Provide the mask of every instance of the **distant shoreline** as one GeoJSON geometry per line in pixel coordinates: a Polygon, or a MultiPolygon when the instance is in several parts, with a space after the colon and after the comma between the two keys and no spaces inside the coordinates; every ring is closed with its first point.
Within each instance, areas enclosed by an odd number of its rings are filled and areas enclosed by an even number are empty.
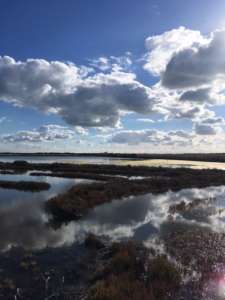
{"type": "Polygon", "coordinates": [[[214,162],[225,162],[225,153],[198,153],[166,154],[152,154],[142,153],[144,154],[136,153],[112,153],[108,152],[100,153],[76,153],[64,152],[66,153],[58,152],[41,152],[29,153],[25,153],[1,152],[0,157],[14,157],[12,156],[24,157],[28,156],[35,157],[42,157],[46,156],[51,157],[57,156],[62,157],[99,157],[125,159],[151,159],[174,160],[180,160],[193,161],[214,162]]]}

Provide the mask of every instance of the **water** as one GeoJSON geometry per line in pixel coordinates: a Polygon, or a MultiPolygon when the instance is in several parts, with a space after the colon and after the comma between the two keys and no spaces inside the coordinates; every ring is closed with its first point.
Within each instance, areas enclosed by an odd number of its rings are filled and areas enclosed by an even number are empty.
{"type": "MultiPolygon", "coordinates": [[[[43,207],[45,200],[59,192],[68,188],[73,184],[87,181],[62,179],[43,177],[42,179],[52,183],[52,187],[49,191],[40,193],[20,192],[0,189],[0,252],[0,265],[6,275],[25,289],[33,285],[33,277],[29,277],[30,273],[25,270],[18,276],[18,268],[26,268],[26,263],[32,269],[31,263],[35,263],[41,270],[43,277],[50,272],[52,283],[55,289],[62,278],[62,274],[67,274],[67,283],[69,282],[70,272],[81,273],[80,261],[86,250],[82,248],[83,242],[88,233],[92,233],[112,241],[120,241],[130,239],[143,242],[148,248],[154,248],[156,252],[168,255],[171,260],[178,264],[184,279],[189,281],[192,286],[189,290],[194,290],[195,277],[205,272],[205,266],[213,268],[216,276],[212,273],[212,280],[204,282],[201,293],[203,297],[198,299],[225,299],[224,297],[217,298],[218,293],[225,288],[225,284],[221,287],[221,281],[214,280],[220,273],[220,278],[225,277],[225,265],[221,264],[221,259],[224,255],[225,245],[224,235],[225,231],[225,186],[200,189],[187,189],[176,192],[169,192],[157,195],[148,194],[140,196],[133,196],[101,205],[95,208],[82,220],[65,224],[58,228],[52,227],[49,223],[49,218],[43,207]],[[171,207],[177,207],[182,201],[186,206],[196,203],[191,209],[178,209],[172,213],[171,207]],[[204,258],[210,258],[210,263],[204,258]],[[20,248],[26,251],[21,253],[20,248]],[[211,294],[212,298],[206,298],[211,294]]],[[[186,288],[183,292],[188,294],[181,299],[192,299],[186,288]]],[[[74,282],[73,276],[71,281],[77,287],[78,281],[74,282]]],[[[30,175],[23,175],[24,179],[30,175]]]]}
{"type": "Polygon", "coordinates": [[[130,160],[120,161],[119,164],[124,165],[140,166],[159,167],[180,168],[204,169],[216,169],[225,170],[225,163],[209,162],[195,161],[175,160],[155,159],[146,159],[142,160],[130,160]]]}
{"type": "Polygon", "coordinates": [[[111,203],[108,203],[95,208],[85,219],[76,224],[76,238],[81,237],[83,233],[91,232],[97,235],[107,236],[114,240],[120,240],[130,238],[147,243],[153,238],[159,234],[161,226],[167,221],[170,215],[169,207],[182,201],[189,203],[195,199],[199,199],[203,202],[195,208],[187,212],[177,212],[173,217],[174,222],[178,221],[187,224],[197,224],[201,226],[207,226],[216,231],[225,231],[225,187],[211,187],[203,189],[188,189],[177,192],[168,192],[163,194],[157,195],[148,194],[141,196],[130,197],[123,200],[116,200],[111,203]]]}
{"type": "Polygon", "coordinates": [[[127,165],[139,166],[162,167],[168,167],[177,168],[181,167],[197,169],[220,169],[225,170],[225,163],[206,162],[196,161],[173,160],[157,159],[144,159],[140,160],[136,159],[117,158],[103,157],[97,157],[93,156],[87,157],[78,156],[80,157],[72,156],[47,156],[49,155],[41,156],[34,156],[30,155],[24,156],[15,155],[9,156],[0,155],[0,162],[13,162],[16,160],[24,160],[30,163],[52,163],[56,162],[60,163],[83,164],[104,164],[127,165]]]}
{"type": "Polygon", "coordinates": [[[58,247],[64,244],[73,238],[68,237],[69,232],[67,228],[62,228],[58,231],[48,225],[48,216],[44,209],[44,202],[48,199],[67,190],[71,187],[77,184],[93,182],[92,181],[81,179],[74,179],[56,178],[44,176],[32,177],[28,174],[18,175],[0,175],[0,180],[9,180],[18,181],[22,180],[48,182],[52,186],[49,190],[41,192],[26,192],[14,190],[0,189],[0,251],[5,251],[13,247],[22,247],[28,249],[42,249],[48,247],[58,247]]]}
{"type": "MultiPolygon", "coordinates": [[[[21,246],[27,249],[42,249],[46,247],[57,247],[82,241],[89,232],[93,233],[99,236],[104,236],[115,241],[131,238],[135,240],[144,242],[146,245],[151,244],[152,240],[159,235],[161,226],[167,221],[170,215],[169,207],[182,201],[189,203],[195,199],[201,199],[202,203],[195,208],[189,211],[180,211],[173,215],[173,220],[190,224],[194,223],[203,226],[209,227],[218,232],[225,231],[225,187],[213,187],[202,189],[189,189],[178,192],[168,192],[164,194],[156,195],[149,194],[136,197],[131,197],[120,200],[115,200],[111,203],[101,205],[92,210],[85,218],[77,222],[72,222],[57,229],[52,228],[48,223],[48,217],[44,210],[43,205],[45,200],[68,188],[76,183],[89,182],[85,180],[62,179],[38,177],[39,180],[47,180],[53,187],[48,191],[38,193],[20,192],[12,190],[6,190],[0,189],[0,233],[1,237],[0,244],[0,250],[6,250],[13,246],[21,246]],[[207,199],[213,199],[210,203],[207,199]]],[[[14,175],[10,175],[6,177],[17,177],[14,175]]],[[[23,175],[24,179],[29,175],[23,175]]]]}
{"type": "MultiPolygon", "coordinates": [[[[148,194],[140,196],[133,196],[101,205],[93,209],[82,220],[67,223],[55,229],[49,222],[49,217],[45,211],[44,206],[46,200],[69,189],[72,185],[92,182],[87,180],[57,178],[45,176],[32,177],[28,174],[16,175],[0,175],[0,180],[23,180],[44,181],[51,184],[51,188],[47,191],[31,193],[12,190],[0,189],[0,281],[6,276],[13,279],[20,286],[28,287],[33,285],[33,281],[26,269],[20,274],[21,266],[26,268],[26,263],[36,262],[43,273],[45,269],[47,274],[58,274],[57,280],[53,280],[56,287],[63,274],[67,274],[67,284],[70,277],[70,272],[78,272],[80,259],[85,251],[82,247],[86,235],[92,233],[112,241],[120,241],[130,239],[143,242],[148,248],[153,248],[159,253],[166,253],[172,261],[179,265],[184,281],[189,280],[193,285],[198,275],[203,274],[210,266],[213,277],[202,285],[202,297],[196,299],[225,299],[221,292],[225,290],[225,283],[221,286],[221,280],[217,281],[213,278],[225,278],[225,264],[223,260],[225,249],[225,186],[200,189],[187,189],[176,192],[169,191],[165,193],[156,195],[148,194]]],[[[192,299],[189,294],[181,299],[192,299]]],[[[196,289],[192,285],[192,290],[196,289]]]]}
{"type": "Polygon", "coordinates": [[[52,156],[53,155],[49,156],[48,155],[42,156],[34,156],[30,155],[24,156],[15,155],[9,156],[0,155],[0,161],[5,162],[13,162],[16,160],[24,160],[30,163],[55,163],[53,162],[62,163],[73,163],[84,164],[82,163],[89,164],[109,164],[118,163],[124,159],[122,159],[103,157],[94,157],[96,156],[91,157],[87,157],[77,156],[79,157],[73,156],[56,156],[58,155],[52,156]]]}

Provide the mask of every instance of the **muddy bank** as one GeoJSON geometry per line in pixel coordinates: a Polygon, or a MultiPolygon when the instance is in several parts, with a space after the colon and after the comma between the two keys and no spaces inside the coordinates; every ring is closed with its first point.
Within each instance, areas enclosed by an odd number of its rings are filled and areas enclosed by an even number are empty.
{"type": "Polygon", "coordinates": [[[68,221],[74,219],[78,219],[85,215],[89,210],[98,205],[111,201],[115,199],[119,199],[133,195],[139,195],[148,193],[152,193],[154,194],[167,192],[168,190],[177,191],[187,188],[201,188],[211,186],[218,186],[225,185],[225,171],[211,170],[170,169],[160,168],[149,168],[148,173],[150,178],[135,180],[129,180],[125,178],[115,178],[106,182],[104,182],[75,186],[65,193],[57,196],[49,200],[46,205],[47,210],[52,214],[54,219],[60,221],[68,221]]]}
{"type": "Polygon", "coordinates": [[[22,191],[37,192],[46,190],[50,189],[50,184],[45,182],[41,182],[25,181],[10,181],[0,180],[0,188],[7,189],[12,189],[22,191]]]}

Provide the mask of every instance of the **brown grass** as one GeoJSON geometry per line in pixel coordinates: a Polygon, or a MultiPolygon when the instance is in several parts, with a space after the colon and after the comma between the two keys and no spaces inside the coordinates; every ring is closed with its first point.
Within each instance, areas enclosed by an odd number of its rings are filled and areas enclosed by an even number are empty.
{"type": "Polygon", "coordinates": [[[181,279],[178,270],[163,256],[157,256],[159,257],[149,259],[149,252],[143,246],[135,244],[134,242],[128,242],[124,243],[116,243],[111,246],[111,257],[104,263],[104,267],[100,269],[100,274],[98,273],[88,292],[88,300],[151,300],[160,300],[175,299],[174,296],[181,283],[181,279]]]}

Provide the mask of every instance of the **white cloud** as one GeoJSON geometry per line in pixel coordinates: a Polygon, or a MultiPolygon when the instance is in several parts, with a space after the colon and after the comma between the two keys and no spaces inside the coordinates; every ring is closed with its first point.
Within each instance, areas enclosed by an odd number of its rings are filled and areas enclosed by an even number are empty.
{"type": "Polygon", "coordinates": [[[118,57],[114,56],[106,57],[105,56],[99,57],[100,58],[90,60],[90,66],[103,72],[107,72],[107,71],[111,72],[112,70],[116,71],[120,70],[121,71],[125,71],[129,70],[132,64],[132,54],[129,52],[128,52],[123,56],[118,57]]]}
{"type": "Polygon", "coordinates": [[[82,67],[78,67],[71,63],[53,62],[31,59],[24,62],[16,61],[9,57],[0,57],[0,99],[21,106],[26,106],[34,108],[44,112],[59,114],[69,125],[88,127],[115,127],[119,125],[121,116],[124,112],[135,112],[143,114],[147,114],[151,112],[154,104],[154,100],[151,96],[151,89],[138,82],[134,74],[118,70],[113,70],[106,74],[102,73],[88,74],[88,68],[82,67]]]}
{"type": "Polygon", "coordinates": [[[162,84],[167,87],[171,89],[184,89],[197,88],[207,86],[212,84],[216,80],[224,80],[225,76],[225,58],[224,54],[225,50],[225,30],[213,32],[207,42],[202,44],[195,45],[191,45],[182,50],[175,53],[167,65],[165,71],[162,76],[162,84]]]}
{"type": "Polygon", "coordinates": [[[19,131],[13,134],[5,135],[2,136],[2,138],[3,142],[7,143],[24,142],[36,143],[49,141],[50,142],[58,140],[64,140],[73,138],[74,134],[74,131],[70,130],[69,128],[57,125],[44,125],[37,129],[33,130],[19,131]]]}
{"type": "Polygon", "coordinates": [[[144,69],[157,76],[159,76],[166,68],[167,64],[175,53],[190,47],[197,44],[204,44],[205,40],[199,31],[190,30],[183,27],[179,27],[178,29],[174,29],[166,32],[160,35],[153,36],[146,38],[146,47],[148,51],[145,57],[145,62],[144,69]]]}
{"type": "Polygon", "coordinates": [[[113,134],[109,141],[116,144],[128,144],[133,145],[145,143],[150,144],[156,145],[160,144],[161,146],[164,145],[174,145],[178,144],[183,146],[187,143],[191,143],[192,135],[192,134],[181,130],[179,131],[170,131],[168,132],[156,130],[126,130],[113,134]]]}
{"type": "Polygon", "coordinates": [[[212,124],[197,123],[196,125],[195,123],[194,129],[195,127],[195,132],[200,135],[215,135],[219,133],[220,131],[220,127],[212,125],[212,124]]]}
{"type": "Polygon", "coordinates": [[[220,117],[216,117],[215,114],[207,118],[200,120],[196,120],[196,123],[194,123],[194,129],[197,135],[214,135],[221,134],[223,131],[223,127],[225,123],[225,121],[224,119],[220,117]]]}
{"type": "MultiPolygon", "coordinates": [[[[19,106],[30,107],[45,113],[56,114],[73,128],[73,134],[78,134],[94,140],[92,134],[94,133],[97,141],[101,144],[101,135],[109,141],[120,145],[129,144],[162,145],[179,145],[184,147],[188,143],[197,143],[201,140],[221,134],[225,119],[216,116],[212,109],[213,105],[225,105],[225,30],[215,32],[208,36],[204,36],[200,32],[181,27],[156,36],[149,37],[146,41],[147,51],[144,68],[152,74],[158,76],[158,82],[151,87],[139,82],[134,72],[132,55],[128,53],[120,57],[111,56],[107,57],[103,56],[94,60],[90,61],[91,68],[87,66],[78,66],[70,62],[48,61],[40,59],[29,59],[23,62],[15,60],[9,57],[0,57],[0,100],[19,106]],[[152,123],[164,120],[186,119],[192,122],[193,132],[175,131],[165,132],[157,130],[132,131],[126,130],[121,130],[123,118],[128,118],[128,114],[136,114],[138,122],[152,123]],[[89,130],[91,126],[94,130],[89,130]]],[[[51,128],[47,128],[20,132],[4,137],[4,141],[30,141],[34,142],[60,139],[70,133],[58,134],[51,128]]]]}
{"type": "Polygon", "coordinates": [[[76,133],[80,135],[85,136],[89,134],[88,130],[80,126],[75,126],[74,130],[75,130],[76,133]]]}
{"type": "Polygon", "coordinates": [[[161,35],[149,37],[146,41],[148,52],[145,57],[146,61],[144,68],[153,74],[159,76],[159,82],[151,89],[155,91],[156,104],[154,109],[163,114],[165,120],[182,119],[187,119],[193,122],[193,127],[196,134],[203,135],[215,135],[222,132],[222,128],[225,119],[216,117],[215,113],[211,108],[216,105],[225,105],[225,30],[218,30],[206,36],[202,35],[199,31],[194,31],[181,27],[164,33],[161,35]]]}
{"type": "Polygon", "coordinates": [[[145,118],[141,118],[137,119],[137,121],[147,123],[155,123],[155,121],[151,119],[145,118]]]}
{"type": "Polygon", "coordinates": [[[100,69],[102,71],[107,71],[111,69],[111,65],[109,59],[106,57],[99,57],[99,58],[91,60],[90,63],[91,66],[95,68],[100,69]]]}

